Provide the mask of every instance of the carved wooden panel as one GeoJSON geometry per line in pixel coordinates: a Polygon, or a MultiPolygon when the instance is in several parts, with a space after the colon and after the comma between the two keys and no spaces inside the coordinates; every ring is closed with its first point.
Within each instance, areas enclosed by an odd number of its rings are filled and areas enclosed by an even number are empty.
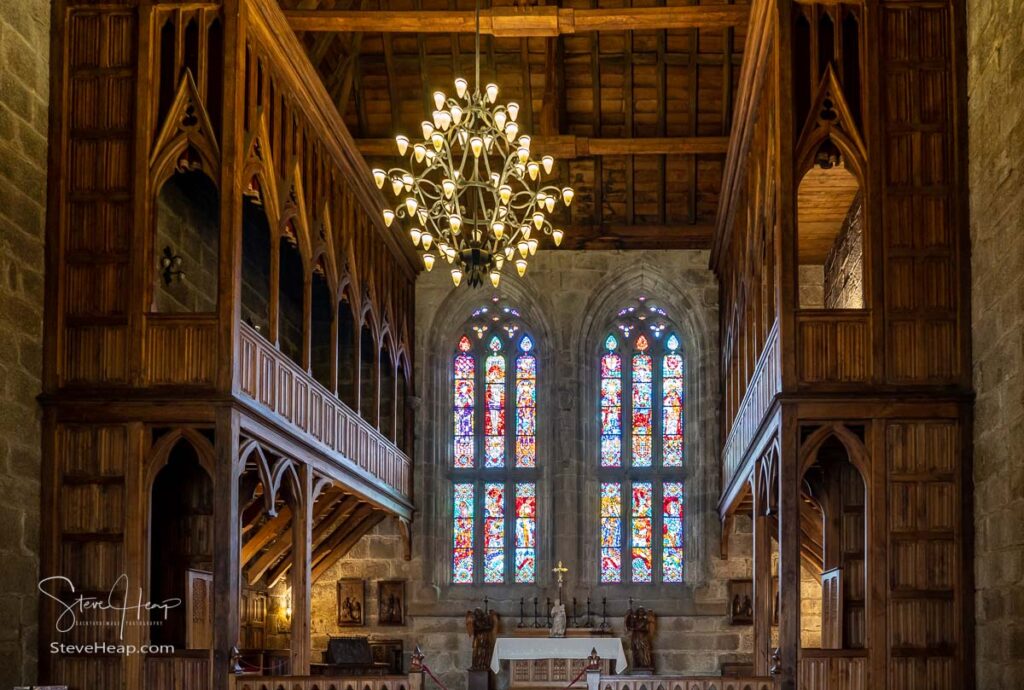
{"type": "Polygon", "coordinates": [[[964,593],[961,586],[963,565],[959,541],[961,528],[959,492],[960,425],[953,421],[890,422],[886,431],[887,466],[889,481],[889,572],[888,645],[892,659],[889,686],[892,690],[917,687],[923,682],[929,687],[947,688],[959,672],[956,649],[963,642],[956,622],[964,593]]]}
{"type": "Polygon", "coordinates": [[[799,675],[799,689],[804,690],[868,690],[868,659],[865,655],[851,656],[845,655],[841,652],[814,654],[814,650],[805,650],[804,655],[800,660],[799,675]]]}
{"type": "Polygon", "coordinates": [[[882,87],[884,152],[883,223],[886,309],[888,314],[886,340],[889,376],[893,381],[920,382],[951,381],[962,375],[962,344],[966,341],[961,313],[964,292],[960,279],[960,265],[966,258],[960,255],[957,227],[957,135],[955,113],[952,19],[950,6],[919,3],[884,3],[881,9],[882,87]]]}
{"type": "Polygon", "coordinates": [[[411,690],[422,686],[418,674],[410,674],[410,676],[369,676],[365,677],[351,676],[342,678],[326,676],[303,677],[299,676],[271,677],[254,677],[240,676],[232,677],[232,687],[236,690],[280,690],[284,687],[288,690],[411,690]]]}
{"type": "Polygon", "coordinates": [[[147,690],[210,690],[210,662],[207,656],[181,656],[156,656],[147,658],[145,662],[145,686],[147,690]]]}
{"type": "Polygon", "coordinates": [[[184,316],[151,315],[147,319],[145,342],[143,357],[144,367],[144,382],[149,385],[213,385],[218,357],[217,324],[215,316],[191,315],[184,316]]]}
{"type": "Polygon", "coordinates": [[[872,358],[869,315],[865,313],[851,313],[845,314],[800,312],[797,317],[797,340],[798,344],[797,365],[798,378],[801,384],[864,383],[869,380],[872,370],[872,358]]]}

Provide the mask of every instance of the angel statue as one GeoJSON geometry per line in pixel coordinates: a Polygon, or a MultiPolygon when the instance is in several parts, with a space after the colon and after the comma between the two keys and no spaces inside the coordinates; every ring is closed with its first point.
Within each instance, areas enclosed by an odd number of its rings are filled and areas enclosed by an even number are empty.
{"type": "Polygon", "coordinates": [[[632,653],[632,667],[634,671],[644,671],[653,672],[654,668],[653,659],[653,637],[655,630],[655,614],[641,606],[636,609],[630,608],[625,618],[625,626],[630,635],[630,641],[632,653]]]}
{"type": "Polygon", "coordinates": [[[493,610],[485,611],[478,607],[474,610],[466,613],[465,620],[467,635],[472,638],[472,660],[470,670],[479,671],[489,669],[490,659],[499,625],[499,614],[493,610]]]}

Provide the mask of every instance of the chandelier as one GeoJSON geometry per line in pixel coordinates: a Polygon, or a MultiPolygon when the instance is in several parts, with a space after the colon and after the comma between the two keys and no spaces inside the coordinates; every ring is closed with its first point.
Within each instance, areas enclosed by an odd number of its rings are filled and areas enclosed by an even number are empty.
{"type": "Polygon", "coordinates": [[[531,137],[520,129],[517,119],[520,109],[518,103],[497,104],[499,87],[491,82],[480,91],[480,3],[476,7],[475,83],[472,89],[464,78],[456,78],[454,97],[437,90],[433,95],[435,110],[421,125],[423,138],[415,141],[404,135],[394,137],[399,155],[408,159],[408,168],[373,169],[373,176],[378,189],[388,186],[395,199],[395,207],[383,210],[385,225],[406,228],[413,244],[421,251],[425,269],[430,272],[439,258],[450,263],[453,284],[481,285],[486,275],[497,288],[505,265],[512,264],[520,277],[526,273],[528,257],[536,253],[541,235],[550,235],[557,247],[565,234],[548,219],[560,202],[568,207],[574,196],[573,189],[544,183],[544,177],[552,173],[555,158],[547,154],[538,159],[531,150],[531,137]]]}

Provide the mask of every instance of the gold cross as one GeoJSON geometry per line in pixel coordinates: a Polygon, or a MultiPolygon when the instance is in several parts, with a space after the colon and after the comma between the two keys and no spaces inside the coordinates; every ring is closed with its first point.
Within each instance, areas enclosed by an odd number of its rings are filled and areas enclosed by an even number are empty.
{"type": "Polygon", "coordinates": [[[558,579],[558,583],[560,586],[563,582],[563,573],[567,573],[568,569],[564,567],[561,561],[559,561],[557,567],[553,568],[552,572],[557,573],[558,579]]]}

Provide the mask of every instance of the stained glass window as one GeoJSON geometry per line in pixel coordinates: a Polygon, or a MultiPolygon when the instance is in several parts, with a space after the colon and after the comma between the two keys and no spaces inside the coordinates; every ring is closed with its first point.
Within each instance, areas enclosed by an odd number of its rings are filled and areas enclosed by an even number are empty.
{"type": "Polygon", "coordinates": [[[601,466],[606,467],[620,467],[622,456],[621,448],[622,386],[621,356],[615,352],[618,344],[614,336],[609,335],[605,342],[605,351],[601,358],[601,466]]]}
{"type": "Polygon", "coordinates": [[[504,509],[505,495],[505,489],[504,484],[494,483],[486,483],[484,489],[484,583],[504,583],[505,563],[505,513],[504,509]]]}
{"type": "Polygon", "coordinates": [[[643,306],[619,312],[618,333],[607,335],[599,356],[600,374],[600,459],[600,578],[602,583],[681,583],[684,578],[684,487],[682,476],[685,454],[685,363],[680,338],[669,330],[664,310],[643,306]],[[622,428],[622,419],[628,420],[625,434],[622,428]],[[622,556],[629,556],[625,569],[622,556]],[[626,340],[618,340],[620,333],[626,340]]]}
{"type": "Polygon", "coordinates": [[[601,583],[616,583],[621,582],[621,554],[622,520],[621,483],[613,482],[606,482],[601,484],[600,506],[601,526],[601,583]]]}
{"type": "Polygon", "coordinates": [[[538,361],[536,341],[516,328],[502,326],[501,338],[481,325],[459,339],[454,357],[452,378],[455,425],[452,446],[451,478],[454,489],[452,575],[453,584],[535,583],[538,553],[538,510],[537,485],[534,476],[537,465],[538,361]]]}
{"type": "Polygon", "coordinates": [[[454,518],[453,539],[453,562],[452,581],[458,584],[473,583],[474,571],[474,516],[475,512],[474,499],[474,484],[458,483],[453,486],[453,514],[454,518]]]}
{"type": "Polygon", "coordinates": [[[516,425],[515,460],[517,468],[533,468],[536,463],[536,384],[537,364],[536,357],[532,354],[533,343],[529,336],[524,335],[519,344],[520,354],[516,360],[516,425]]]}
{"type": "Polygon", "coordinates": [[[520,583],[531,583],[535,582],[536,556],[536,485],[531,482],[520,482],[515,485],[515,582],[520,583]]]}
{"type": "Polygon", "coordinates": [[[506,357],[501,353],[502,345],[501,340],[496,336],[490,340],[488,347],[491,353],[487,357],[485,365],[485,393],[484,448],[485,468],[504,467],[506,446],[505,431],[506,357]]]}
{"type": "Polygon", "coordinates": [[[678,352],[679,346],[679,339],[673,334],[665,341],[666,351],[662,359],[662,413],[663,463],[664,467],[681,467],[683,462],[683,379],[684,375],[682,355],[678,352]]]}
{"type": "Polygon", "coordinates": [[[683,582],[683,513],[684,509],[683,486],[681,482],[664,482],[663,487],[663,521],[662,530],[663,534],[662,553],[662,582],[675,583],[683,582]]]}
{"type": "Polygon", "coordinates": [[[454,361],[454,466],[458,468],[472,468],[475,463],[474,411],[475,401],[475,359],[470,352],[472,344],[468,337],[463,336],[458,343],[458,352],[454,361]]]}
{"type": "Polygon", "coordinates": [[[647,339],[644,335],[640,335],[635,344],[637,352],[632,359],[632,466],[637,467],[650,467],[652,462],[652,408],[653,386],[652,357],[647,351],[649,347],[647,339]]]}

